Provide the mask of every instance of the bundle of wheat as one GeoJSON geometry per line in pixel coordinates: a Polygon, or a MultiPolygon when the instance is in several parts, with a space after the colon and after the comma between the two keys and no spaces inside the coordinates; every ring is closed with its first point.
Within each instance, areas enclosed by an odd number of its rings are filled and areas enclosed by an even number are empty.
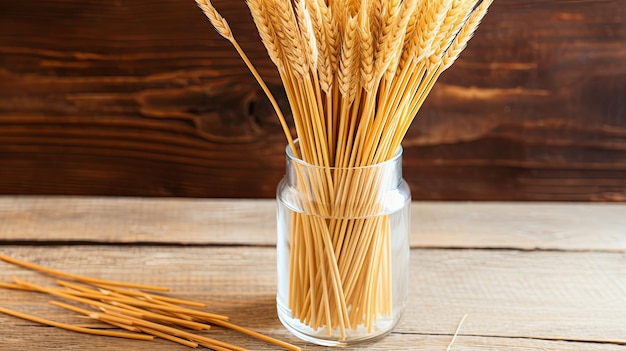
{"type": "Polygon", "coordinates": [[[372,215],[381,206],[375,190],[385,181],[378,172],[360,173],[347,170],[379,164],[394,158],[412,122],[441,73],[453,64],[472,36],[493,0],[250,0],[247,4],[270,58],[277,68],[291,106],[298,142],[295,143],[276,101],[250,61],[235,40],[224,18],[220,16],[209,0],[196,0],[219,33],[233,44],[265,91],[276,110],[293,154],[307,164],[321,167],[315,174],[299,172],[301,191],[316,200],[304,206],[304,213],[294,212],[291,219],[289,307],[293,316],[314,329],[338,330],[343,339],[346,330],[361,325],[371,331],[378,317],[391,313],[391,266],[389,217],[372,215]]]}

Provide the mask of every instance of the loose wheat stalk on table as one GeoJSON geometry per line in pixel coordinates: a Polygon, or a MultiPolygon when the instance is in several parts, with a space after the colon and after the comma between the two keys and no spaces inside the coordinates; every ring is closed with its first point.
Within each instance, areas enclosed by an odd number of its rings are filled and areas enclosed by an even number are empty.
{"type": "Polygon", "coordinates": [[[56,300],[49,300],[50,304],[75,312],[117,328],[124,329],[132,333],[80,326],[46,319],[0,306],[0,313],[42,324],[81,333],[131,339],[150,341],[157,337],[194,348],[201,345],[217,351],[245,351],[247,349],[221,341],[191,331],[204,331],[212,328],[208,323],[233,330],[293,351],[300,351],[299,347],[240,326],[229,321],[227,316],[189,308],[193,307],[206,307],[204,303],[146,292],[148,290],[163,292],[170,290],[165,287],[98,279],[56,270],[0,254],[0,260],[54,277],[73,280],[73,282],[57,279],[56,283],[58,287],[48,287],[35,284],[16,277],[12,277],[13,283],[0,282],[0,288],[42,293],[70,302],[70,304],[56,300]],[[82,304],[91,309],[80,308],[75,304],[82,304]]]}
{"type": "Polygon", "coordinates": [[[315,329],[326,326],[329,331],[338,329],[344,338],[346,330],[361,325],[371,329],[377,318],[390,313],[391,292],[384,288],[367,288],[375,283],[390,284],[389,217],[366,218],[369,213],[375,213],[380,205],[375,195],[362,191],[381,181],[379,174],[360,176],[340,170],[373,165],[389,160],[396,154],[411,124],[440,75],[454,63],[469,41],[493,0],[248,0],[247,4],[270,59],[276,66],[290,105],[298,141],[296,145],[283,115],[266,85],[235,39],[228,25],[209,0],[196,0],[218,32],[233,44],[273,104],[294,156],[310,164],[334,170],[316,173],[306,191],[319,201],[307,209],[328,218],[294,213],[291,244],[290,308],[294,317],[315,329]]]}

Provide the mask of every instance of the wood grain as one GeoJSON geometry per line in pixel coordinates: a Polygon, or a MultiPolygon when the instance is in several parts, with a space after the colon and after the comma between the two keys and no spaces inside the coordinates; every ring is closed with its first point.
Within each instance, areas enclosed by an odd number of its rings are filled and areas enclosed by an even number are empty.
{"type": "MultiPolygon", "coordinates": [[[[409,341],[419,342],[422,350],[444,350],[462,314],[468,314],[456,345],[460,349],[485,349],[502,350],[510,348],[560,350],[578,349],[601,350],[617,350],[617,345],[596,343],[592,340],[610,339],[623,340],[626,320],[626,280],[618,278],[626,275],[624,254],[610,253],[526,252],[508,251],[413,249],[411,259],[411,298],[402,322],[391,336],[367,348],[373,350],[405,349],[409,341]],[[558,340],[575,340],[568,344],[558,340]]],[[[272,248],[247,247],[136,247],[123,250],[109,246],[4,247],[3,254],[83,275],[169,286],[174,296],[206,301],[208,310],[229,315],[231,320],[259,331],[299,343],[285,332],[275,316],[275,252],[272,248]]],[[[55,340],[54,344],[71,351],[86,347],[83,343],[74,344],[79,339],[95,347],[107,343],[110,347],[142,349],[166,346],[160,343],[155,346],[124,340],[65,335],[63,331],[48,328],[36,327],[43,332],[32,333],[35,327],[31,322],[17,322],[11,317],[0,315],[0,333],[11,336],[3,345],[11,349],[27,343],[34,349],[40,349],[55,340]],[[74,343],[64,344],[70,338],[74,343]]],[[[2,304],[8,307],[70,322],[82,321],[71,314],[54,309],[46,304],[47,297],[23,292],[10,291],[2,295],[2,304]]],[[[1,262],[0,279],[6,280],[14,275],[44,284],[51,279],[1,262]]],[[[257,350],[275,349],[261,343],[228,332],[218,333],[232,342],[257,350]]],[[[306,350],[321,350],[325,348],[306,345],[306,350]]]]}
{"type": "MultiPolygon", "coordinates": [[[[276,242],[275,200],[258,199],[177,199],[50,197],[0,197],[0,243],[23,242],[30,243],[63,242],[77,242],[138,244],[243,245],[274,246],[276,242]]],[[[415,248],[504,248],[527,250],[593,250],[626,252],[626,237],[623,232],[626,227],[626,205],[616,204],[554,203],[442,202],[412,202],[411,246],[415,248]]]]}
{"type": "MultiPolygon", "coordinates": [[[[468,315],[452,350],[568,350],[617,351],[626,347],[626,278],[626,256],[624,252],[624,204],[493,203],[435,203],[413,202],[413,239],[410,264],[410,299],[401,322],[391,335],[377,342],[347,350],[445,350],[462,316],[468,315]]],[[[232,321],[261,332],[299,344],[306,350],[325,350],[296,340],[280,325],[275,312],[276,254],[274,246],[273,220],[274,204],[272,200],[228,200],[42,197],[0,197],[0,252],[5,255],[80,275],[170,287],[172,296],[206,302],[208,311],[229,315],[232,321]],[[153,231],[154,239],[146,240],[153,231]]],[[[56,349],[70,350],[99,349],[180,350],[184,348],[162,341],[142,342],[83,335],[38,325],[0,314],[1,350],[23,349],[25,344],[33,351],[56,349]]],[[[95,327],[96,323],[49,305],[47,296],[3,289],[0,293],[0,305],[54,320],[95,327]]],[[[8,281],[14,276],[45,285],[53,285],[53,278],[0,261],[0,281],[8,281]]],[[[206,334],[254,350],[272,350],[276,348],[233,332],[215,328],[206,334]]]]}
{"type": "MultiPolygon", "coordinates": [[[[273,111],[231,46],[217,35],[192,1],[163,0],[149,1],[97,1],[26,0],[0,2],[0,194],[40,194],[211,197],[273,197],[275,186],[284,171],[282,151],[285,141],[273,111]]],[[[535,200],[626,201],[626,10],[621,0],[564,0],[548,2],[539,0],[498,0],[461,58],[440,80],[405,140],[405,175],[416,199],[465,200],[535,200]]],[[[274,69],[263,50],[243,1],[214,1],[229,22],[237,37],[287,109],[274,69]]]]}

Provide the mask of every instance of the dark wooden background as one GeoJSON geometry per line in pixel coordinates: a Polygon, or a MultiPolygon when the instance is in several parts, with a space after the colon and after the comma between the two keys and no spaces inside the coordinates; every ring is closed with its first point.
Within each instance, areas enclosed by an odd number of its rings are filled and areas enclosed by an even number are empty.
{"type": "MultiPolygon", "coordinates": [[[[0,2],[0,194],[45,194],[216,197],[271,197],[283,171],[284,136],[269,104],[230,45],[216,34],[192,0],[22,0],[0,2]]],[[[442,76],[405,140],[405,176],[416,199],[465,200],[535,200],[626,201],[626,6],[623,0],[497,0],[480,29],[456,65],[442,76]]],[[[278,95],[282,96],[277,76],[262,47],[243,0],[214,1],[232,26],[237,38],[278,95]]]]}

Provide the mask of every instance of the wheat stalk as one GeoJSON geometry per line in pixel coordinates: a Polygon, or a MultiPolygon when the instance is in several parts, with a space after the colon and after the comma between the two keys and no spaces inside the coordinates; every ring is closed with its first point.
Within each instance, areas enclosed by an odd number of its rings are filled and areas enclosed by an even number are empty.
{"type": "MultiPolygon", "coordinates": [[[[290,131],[283,114],[275,98],[258,72],[238,43],[235,39],[229,26],[226,21],[217,11],[209,0],[197,0],[195,1],[221,36],[229,40],[236,50],[257,81],[268,98],[279,119],[280,123],[289,145],[295,145],[290,131]]],[[[294,146],[294,151],[297,155],[297,151],[294,146]]]]}
{"type": "Polygon", "coordinates": [[[223,351],[245,351],[244,348],[187,331],[187,329],[199,331],[212,329],[208,323],[219,325],[240,332],[293,351],[300,351],[299,347],[239,326],[228,321],[228,317],[182,306],[205,307],[203,303],[149,293],[138,289],[147,289],[161,291],[170,291],[165,287],[161,287],[91,278],[48,268],[0,254],[0,260],[52,276],[70,279],[81,283],[73,283],[63,280],[55,281],[60,288],[39,286],[13,276],[14,284],[2,284],[0,287],[43,293],[73,302],[83,304],[96,310],[89,310],[58,301],[50,301],[51,304],[135,333],[129,333],[81,327],[49,320],[1,307],[0,312],[6,314],[38,323],[82,333],[150,341],[155,336],[194,348],[200,345],[223,351]]]}

